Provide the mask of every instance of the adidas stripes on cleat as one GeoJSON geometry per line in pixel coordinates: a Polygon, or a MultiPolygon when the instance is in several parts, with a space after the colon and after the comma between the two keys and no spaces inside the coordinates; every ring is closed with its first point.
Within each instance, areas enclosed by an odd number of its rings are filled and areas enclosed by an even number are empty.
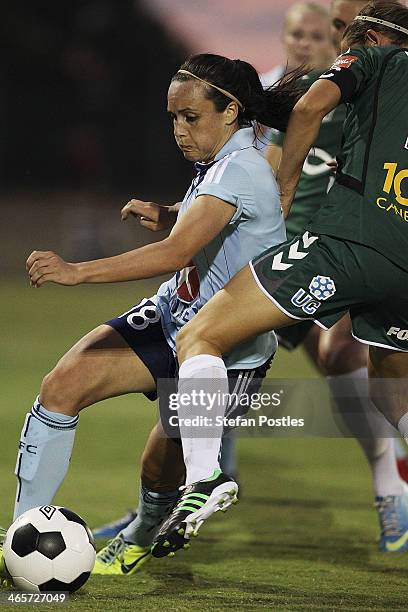
{"type": "Polygon", "coordinates": [[[233,479],[219,470],[215,470],[214,474],[208,479],[202,480],[182,488],[182,496],[170,515],[159,530],[152,547],[152,555],[155,557],[174,556],[176,550],[189,547],[190,538],[198,535],[198,531],[203,523],[214,513],[220,510],[225,512],[231,504],[237,503],[238,485],[233,479]]]}
{"type": "Polygon", "coordinates": [[[126,542],[120,533],[116,538],[110,541],[107,546],[102,549],[97,555],[95,564],[92,573],[94,575],[121,575],[126,576],[131,575],[140,569],[142,565],[148,561],[151,557],[150,550],[150,546],[145,548],[126,542]]]}

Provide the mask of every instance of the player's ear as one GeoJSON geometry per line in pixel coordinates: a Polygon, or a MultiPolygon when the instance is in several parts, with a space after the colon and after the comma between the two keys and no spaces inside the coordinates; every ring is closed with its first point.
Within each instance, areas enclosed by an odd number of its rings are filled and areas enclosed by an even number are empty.
{"type": "Polygon", "coordinates": [[[235,101],[231,101],[225,109],[224,112],[225,117],[226,121],[226,125],[230,125],[235,122],[238,116],[238,105],[235,101]]]}
{"type": "Polygon", "coordinates": [[[372,29],[369,29],[366,33],[366,39],[368,46],[376,46],[380,44],[380,38],[379,33],[372,29]]]}

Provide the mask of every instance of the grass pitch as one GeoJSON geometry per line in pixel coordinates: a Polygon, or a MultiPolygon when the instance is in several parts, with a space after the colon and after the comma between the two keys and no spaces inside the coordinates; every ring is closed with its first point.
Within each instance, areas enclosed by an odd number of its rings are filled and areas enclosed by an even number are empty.
{"type": "MultiPolygon", "coordinates": [[[[143,610],[268,610],[408,610],[407,554],[379,554],[376,545],[378,531],[376,514],[373,509],[369,471],[356,442],[347,439],[297,438],[261,439],[239,439],[239,477],[242,487],[241,503],[205,525],[189,551],[181,551],[172,559],[153,559],[140,573],[128,578],[94,577],[65,605],[63,609],[112,611],[143,610]]],[[[13,473],[17,443],[24,415],[29,410],[43,376],[54,364],[57,358],[87,331],[106,319],[129,308],[140,296],[153,294],[156,284],[143,284],[65,288],[53,286],[31,291],[24,278],[3,283],[2,294],[1,393],[0,436],[2,453],[0,523],[8,526],[11,517],[15,486],[13,473]]],[[[55,501],[78,512],[93,526],[115,518],[137,503],[139,458],[146,437],[156,418],[156,407],[141,396],[129,395],[98,404],[82,413],[69,474],[55,501]]],[[[270,376],[317,376],[300,351],[290,355],[282,350],[271,370],[270,376]]],[[[40,610],[56,609],[48,606],[31,606],[40,610]]],[[[322,412],[327,411],[327,401],[322,400],[322,412]]]]}

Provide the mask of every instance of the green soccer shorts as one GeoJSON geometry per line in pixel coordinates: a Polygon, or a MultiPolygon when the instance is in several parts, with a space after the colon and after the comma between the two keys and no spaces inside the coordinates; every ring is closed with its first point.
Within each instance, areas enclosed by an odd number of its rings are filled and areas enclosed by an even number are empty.
{"type": "Polygon", "coordinates": [[[316,235],[308,231],[279,246],[271,248],[250,262],[251,270],[258,285],[265,295],[283,312],[294,320],[311,320],[324,329],[331,328],[348,310],[351,316],[353,337],[366,344],[408,352],[408,272],[370,247],[325,235],[316,235]]]}

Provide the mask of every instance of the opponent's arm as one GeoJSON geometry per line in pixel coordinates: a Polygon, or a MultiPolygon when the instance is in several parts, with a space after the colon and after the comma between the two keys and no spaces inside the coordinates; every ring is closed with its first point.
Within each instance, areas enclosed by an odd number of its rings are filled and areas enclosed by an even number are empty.
{"type": "Polygon", "coordinates": [[[297,186],[305,159],[317,137],[322,120],[326,114],[337,106],[341,98],[341,92],[339,86],[332,82],[319,78],[309,89],[296,104],[291,114],[282,150],[282,156],[277,175],[277,181],[280,189],[282,209],[285,217],[288,215],[297,186]]]}
{"type": "Polygon", "coordinates": [[[32,286],[39,287],[47,281],[65,285],[74,285],[84,283],[102,283],[135,280],[154,277],[162,274],[174,272],[186,266],[195,254],[217,236],[228,223],[236,211],[234,206],[211,195],[200,195],[185,214],[179,219],[166,239],[116,256],[92,261],[77,263],[68,263],[51,251],[34,251],[28,258],[26,265],[32,286]]]}

